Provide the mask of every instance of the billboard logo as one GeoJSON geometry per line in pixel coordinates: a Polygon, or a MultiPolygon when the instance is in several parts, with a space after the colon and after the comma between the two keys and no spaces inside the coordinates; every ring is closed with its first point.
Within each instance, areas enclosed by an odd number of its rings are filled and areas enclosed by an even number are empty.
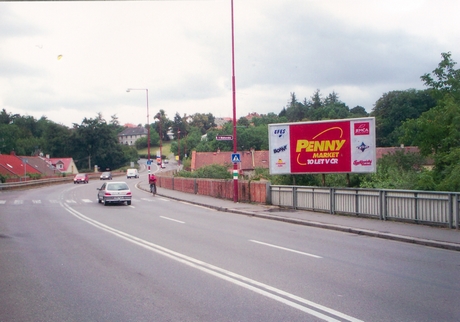
{"type": "Polygon", "coordinates": [[[283,146],[273,150],[273,152],[274,154],[286,151],[287,149],[287,145],[285,145],[283,146]]]}
{"type": "Polygon", "coordinates": [[[354,134],[357,135],[369,135],[370,133],[370,126],[369,122],[362,122],[358,123],[354,123],[354,134]]]}
{"type": "Polygon", "coordinates": [[[274,134],[281,138],[286,132],[286,129],[276,129],[275,131],[274,129],[274,134]]]}
{"type": "Polygon", "coordinates": [[[279,168],[285,166],[286,164],[280,157],[276,163],[276,166],[279,168]]]}
{"type": "Polygon", "coordinates": [[[354,160],[353,163],[353,165],[357,166],[361,165],[362,166],[371,166],[372,164],[372,160],[354,160]]]}
{"type": "Polygon", "coordinates": [[[362,152],[363,152],[370,147],[363,142],[358,146],[356,147],[362,152]]]}

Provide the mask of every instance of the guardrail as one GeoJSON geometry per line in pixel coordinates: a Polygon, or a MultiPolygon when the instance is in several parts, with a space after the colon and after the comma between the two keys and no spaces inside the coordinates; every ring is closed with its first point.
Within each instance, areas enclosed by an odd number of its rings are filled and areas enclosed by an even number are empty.
{"type": "Polygon", "coordinates": [[[0,191],[5,190],[19,189],[47,185],[54,184],[71,182],[73,181],[73,177],[59,177],[57,178],[52,178],[33,180],[23,181],[21,182],[3,183],[0,184],[0,191]]]}
{"type": "MultiPolygon", "coordinates": [[[[73,182],[74,175],[69,175],[65,177],[48,178],[44,179],[30,180],[18,182],[0,183],[0,191],[35,187],[46,185],[73,182]]],[[[99,180],[100,173],[90,173],[89,176],[90,180],[99,180]]],[[[126,173],[121,171],[112,172],[112,177],[118,177],[126,175],[126,173]]]]}
{"type": "Polygon", "coordinates": [[[324,212],[332,214],[342,214],[376,218],[382,220],[404,221],[408,222],[440,226],[459,229],[460,223],[460,193],[450,192],[436,192],[418,191],[365,189],[313,187],[295,186],[275,186],[271,185],[269,193],[271,205],[297,209],[324,212]]]}

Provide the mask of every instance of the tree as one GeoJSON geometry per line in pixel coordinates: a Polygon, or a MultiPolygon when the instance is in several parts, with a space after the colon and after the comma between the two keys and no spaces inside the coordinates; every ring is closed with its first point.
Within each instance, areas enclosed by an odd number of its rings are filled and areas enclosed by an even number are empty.
{"type": "Polygon", "coordinates": [[[311,100],[310,104],[309,104],[312,109],[317,109],[322,107],[323,105],[323,101],[321,96],[322,96],[319,89],[317,89],[314,93],[312,97],[311,96],[311,100]]]}
{"type": "Polygon", "coordinates": [[[257,118],[253,118],[253,122],[254,126],[266,125],[270,124],[279,123],[284,123],[288,122],[287,118],[285,116],[281,116],[277,115],[274,113],[267,113],[269,114],[265,114],[259,115],[261,116],[257,118]]]}
{"type": "Polygon", "coordinates": [[[431,95],[437,99],[443,98],[447,95],[454,96],[457,101],[460,97],[460,69],[454,69],[455,64],[457,63],[452,60],[450,51],[447,53],[442,53],[441,55],[443,59],[438,65],[438,67],[430,74],[424,74],[421,78],[425,85],[429,87],[431,95]]]}
{"type": "Polygon", "coordinates": [[[49,155],[53,157],[68,157],[72,151],[72,147],[70,141],[71,134],[71,130],[67,127],[53,122],[49,122],[43,134],[43,140],[42,151],[49,155]]]}
{"type": "Polygon", "coordinates": [[[192,120],[190,124],[190,126],[194,126],[195,127],[201,129],[201,133],[204,134],[210,129],[216,126],[215,121],[215,117],[210,113],[205,114],[201,113],[196,113],[191,116],[192,120]]]}
{"type": "Polygon", "coordinates": [[[369,113],[367,113],[364,107],[360,106],[353,107],[355,108],[350,109],[350,114],[351,118],[366,117],[370,116],[369,115],[369,113]]]}
{"type": "Polygon", "coordinates": [[[452,191],[460,191],[460,178],[458,175],[458,162],[460,155],[460,71],[453,68],[456,63],[451,60],[450,53],[442,53],[443,60],[439,64],[437,68],[433,71],[433,75],[429,74],[425,74],[421,78],[429,88],[428,91],[438,100],[436,106],[422,114],[419,118],[410,120],[404,123],[402,128],[404,133],[403,142],[407,144],[413,144],[419,146],[421,153],[426,156],[431,156],[434,160],[435,164],[433,172],[433,181],[437,184],[437,190],[456,189],[452,191]]]}
{"type": "Polygon", "coordinates": [[[364,177],[360,185],[363,188],[394,189],[402,189],[411,190],[418,189],[419,178],[419,174],[425,159],[420,154],[412,153],[406,153],[402,150],[394,153],[385,155],[380,159],[378,161],[377,172],[364,177]]]}
{"type": "Polygon", "coordinates": [[[303,120],[303,119],[307,117],[306,108],[302,103],[298,102],[295,93],[291,93],[291,100],[286,108],[286,116],[289,122],[295,122],[303,120]]]}
{"type": "Polygon", "coordinates": [[[376,140],[377,146],[382,147],[397,146],[401,143],[399,138],[397,129],[405,121],[418,118],[422,113],[434,107],[436,103],[426,90],[422,91],[420,90],[411,89],[404,91],[393,91],[383,94],[381,98],[378,99],[370,116],[376,117],[376,140]]]}
{"type": "Polygon", "coordinates": [[[94,119],[85,118],[80,125],[74,123],[74,130],[71,137],[73,150],[71,155],[75,155],[74,160],[79,168],[84,168],[91,169],[93,165],[97,165],[103,169],[107,168],[111,169],[115,169],[124,165],[129,161],[123,152],[122,146],[118,141],[117,134],[114,129],[107,124],[99,112],[98,116],[94,119]]]}

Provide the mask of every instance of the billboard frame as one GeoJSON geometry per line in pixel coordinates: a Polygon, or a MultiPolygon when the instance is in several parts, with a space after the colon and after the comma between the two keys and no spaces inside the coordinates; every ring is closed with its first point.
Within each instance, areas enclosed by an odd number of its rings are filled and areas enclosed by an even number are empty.
{"type": "Polygon", "coordinates": [[[355,173],[371,173],[376,172],[376,130],[374,117],[326,120],[306,122],[268,124],[269,146],[269,170],[271,175],[294,174],[355,173]]]}

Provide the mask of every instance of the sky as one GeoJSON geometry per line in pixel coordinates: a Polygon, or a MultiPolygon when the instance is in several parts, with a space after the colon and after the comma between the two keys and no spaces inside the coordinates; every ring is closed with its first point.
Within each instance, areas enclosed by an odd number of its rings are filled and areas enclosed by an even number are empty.
{"type": "MultiPolygon", "coordinates": [[[[177,112],[180,116],[211,112],[216,117],[233,117],[231,0],[212,0],[152,1],[102,1],[0,2],[0,111],[38,118],[44,116],[51,121],[71,127],[75,123],[80,125],[84,118],[96,118],[99,112],[109,123],[114,115],[121,125],[154,123],[153,117],[161,108],[172,121],[177,112]]],[[[453,61],[460,62],[460,30],[458,20],[460,0],[385,0],[233,0],[234,37],[235,107],[237,118],[256,112],[260,114],[277,113],[287,106],[293,92],[299,101],[309,100],[317,89],[325,97],[334,91],[349,108],[361,106],[371,113],[376,101],[385,93],[397,90],[426,89],[419,76],[433,71],[441,60],[441,52],[451,52],[453,61]]]]}

